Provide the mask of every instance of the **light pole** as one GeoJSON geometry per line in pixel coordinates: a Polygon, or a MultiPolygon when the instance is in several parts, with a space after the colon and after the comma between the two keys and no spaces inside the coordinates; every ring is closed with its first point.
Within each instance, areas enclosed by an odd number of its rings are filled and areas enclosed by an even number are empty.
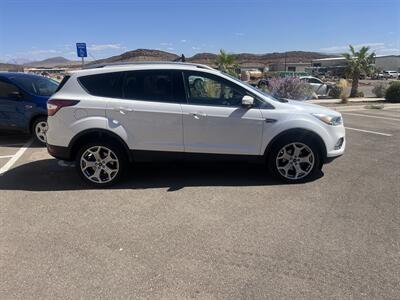
{"type": "Polygon", "coordinates": [[[286,72],[287,60],[287,53],[285,50],[284,57],[284,72],[286,72]]]}

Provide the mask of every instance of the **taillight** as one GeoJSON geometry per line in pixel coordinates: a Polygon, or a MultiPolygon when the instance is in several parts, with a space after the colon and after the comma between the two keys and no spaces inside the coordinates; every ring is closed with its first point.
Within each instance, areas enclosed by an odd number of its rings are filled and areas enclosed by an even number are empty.
{"type": "Polygon", "coordinates": [[[61,108],[71,106],[73,106],[80,102],[77,100],[68,100],[54,99],[50,99],[47,104],[48,116],[52,116],[56,114],[61,108]]]}

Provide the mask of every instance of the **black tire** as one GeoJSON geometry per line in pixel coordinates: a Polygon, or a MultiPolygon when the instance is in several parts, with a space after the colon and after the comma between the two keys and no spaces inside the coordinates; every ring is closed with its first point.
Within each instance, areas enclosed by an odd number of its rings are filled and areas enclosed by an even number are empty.
{"type": "MultiPolygon", "coordinates": [[[[273,175],[280,180],[287,183],[299,183],[306,182],[315,177],[316,173],[321,171],[322,165],[322,161],[321,150],[316,142],[311,137],[303,136],[288,135],[280,138],[272,145],[267,158],[267,164],[268,168],[273,175]],[[297,164],[296,166],[290,167],[290,170],[286,171],[287,177],[282,174],[286,172],[278,168],[278,163],[285,163],[286,161],[283,157],[283,147],[290,147],[291,144],[296,144],[293,147],[301,148],[301,144],[307,146],[301,152],[305,154],[300,154],[297,159],[292,158],[287,162],[290,164],[297,164]],[[305,155],[310,150],[311,150],[313,157],[312,161],[314,165],[307,167],[310,162],[298,162],[299,158],[306,159],[305,155]],[[300,165],[300,169],[304,169],[306,174],[299,178],[295,178],[296,168],[300,165]],[[278,158],[278,156],[283,158],[278,158]]],[[[284,165],[285,168],[288,165],[284,165]]]]}
{"type": "Polygon", "coordinates": [[[35,119],[32,125],[31,131],[33,136],[36,141],[44,145],[46,144],[46,140],[45,131],[43,134],[43,131],[39,132],[38,133],[38,129],[41,129],[47,131],[47,117],[43,116],[35,119]],[[42,125],[43,125],[45,122],[46,126],[44,129],[42,125]]]}
{"type": "Polygon", "coordinates": [[[109,187],[119,182],[125,173],[128,160],[121,146],[113,143],[105,142],[92,142],[87,144],[86,144],[79,149],[76,159],[75,165],[78,173],[85,182],[96,187],[109,187]],[[88,154],[88,150],[96,150],[96,147],[100,147],[100,152],[99,152],[102,163],[95,159],[94,155],[88,154]],[[112,161],[104,163],[106,159],[105,156],[107,153],[105,149],[112,151],[110,157],[116,160],[116,162],[112,161]],[[97,162],[98,166],[94,167],[89,167],[84,170],[85,165],[85,161],[90,161],[92,164],[92,160],[97,162]],[[98,177],[100,180],[104,179],[105,181],[94,180],[94,176],[91,180],[89,177],[96,174],[93,173],[100,168],[98,177]],[[115,170],[117,167],[118,171],[114,174],[114,172],[108,174],[109,170],[115,170]]]}

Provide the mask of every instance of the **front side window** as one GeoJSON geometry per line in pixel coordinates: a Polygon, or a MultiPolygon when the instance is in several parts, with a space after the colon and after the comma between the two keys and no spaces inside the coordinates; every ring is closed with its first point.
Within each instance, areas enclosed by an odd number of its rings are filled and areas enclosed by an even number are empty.
{"type": "Polygon", "coordinates": [[[223,79],[213,75],[199,72],[191,72],[186,74],[186,83],[188,87],[188,100],[189,104],[207,105],[226,106],[241,106],[242,99],[245,94],[240,87],[237,87],[233,84],[223,79]]]}
{"type": "Polygon", "coordinates": [[[306,83],[310,83],[310,79],[308,78],[301,78],[300,80],[306,83]]]}
{"type": "Polygon", "coordinates": [[[315,78],[310,78],[309,81],[311,83],[317,84],[321,84],[323,83],[319,80],[315,78]]]}
{"type": "Polygon", "coordinates": [[[52,95],[56,91],[58,84],[48,78],[39,76],[19,76],[10,79],[14,82],[24,90],[31,94],[38,96],[43,96],[47,97],[52,95]]]}
{"type": "Polygon", "coordinates": [[[91,75],[84,76],[77,78],[80,83],[86,90],[90,94],[96,96],[114,98],[122,98],[122,84],[123,72],[115,72],[111,73],[107,73],[91,75]]]}
{"type": "Polygon", "coordinates": [[[16,86],[6,82],[0,80],[0,98],[8,98],[10,97],[12,93],[19,92],[18,88],[16,86]]]}
{"type": "Polygon", "coordinates": [[[179,103],[185,101],[185,97],[182,76],[181,72],[169,70],[143,70],[141,71],[132,71],[126,73],[124,83],[124,98],[134,100],[165,102],[179,103]]]}

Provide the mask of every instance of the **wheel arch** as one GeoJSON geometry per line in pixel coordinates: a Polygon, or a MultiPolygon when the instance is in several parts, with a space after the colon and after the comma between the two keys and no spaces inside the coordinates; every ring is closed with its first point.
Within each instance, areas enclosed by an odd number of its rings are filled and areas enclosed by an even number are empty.
{"type": "Polygon", "coordinates": [[[40,113],[38,113],[34,115],[30,118],[29,122],[29,126],[28,130],[31,135],[34,132],[33,127],[34,124],[39,118],[43,118],[42,117],[47,119],[48,116],[46,114],[40,113]]]}
{"type": "Polygon", "coordinates": [[[132,161],[132,158],[130,154],[129,148],[125,141],[118,135],[110,130],[98,128],[92,128],[83,131],[73,137],[71,141],[68,146],[70,150],[70,155],[71,159],[75,159],[80,147],[89,142],[96,141],[105,141],[110,142],[122,147],[122,149],[129,161],[132,161]]]}
{"type": "Polygon", "coordinates": [[[327,149],[325,143],[319,134],[309,129],[301,128],[292,128],[294,129],[289,129],[282,132],[273,137],[271,141],[268,144],[264,152],[264,156],[267,158],[271,150],[274,143],[285,136],[306,136],[310,137],[311,136],[315,140],[320,151],[321,157],[324,161],[327,156],[327,149]]]}

